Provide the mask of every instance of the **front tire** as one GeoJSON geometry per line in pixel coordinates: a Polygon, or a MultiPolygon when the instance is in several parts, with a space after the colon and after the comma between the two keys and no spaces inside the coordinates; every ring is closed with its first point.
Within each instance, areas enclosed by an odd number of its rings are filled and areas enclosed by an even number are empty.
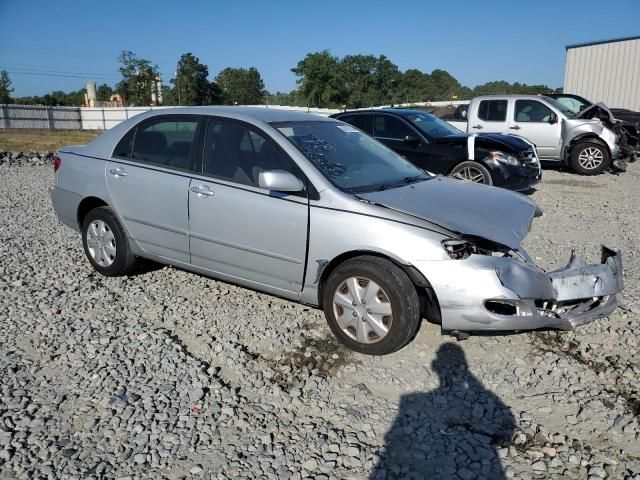
{"type": "Polygon", "coordinates": [[[124,228],[114,212],[108,207],[99,207],[90,211],[86,216],[82,225],[82,237],[85,254],[96,271],[106,276],[122,276],[132,272],[136,265],[136,258],[131,251],[124,228]]]}
{"type": "Polygon", "coordinates": [[[325,316],[332,331],[339,341],[351,349],[360,353],[371,355],[383,355],[393,353],[406,345],[417,332],[421,319],[419,298],[415,287],[405,272],[389,260],[371,256],[364,256],[349,260],[338,266],[330,275],[323,288],[323,304],[325,316]]]}
{"type": "Polygon", "coordinates": [[[583,175],[597,175],[602,173],[608,169],[611,162],[611,158],[608,149],[600,144],[589,142],[580,143],[573,147],[570,154],[571,166],[576,173],[583,175]]]}
{"type": "Polygon", "coordinates": [[[479,163],[474,161],[464,161],[453,168],[449,175],[451,177],[458,179],[470,181],[474,183],[489,185],[493,185],[493,181],[490,173],[486,167],[479,163]]]}

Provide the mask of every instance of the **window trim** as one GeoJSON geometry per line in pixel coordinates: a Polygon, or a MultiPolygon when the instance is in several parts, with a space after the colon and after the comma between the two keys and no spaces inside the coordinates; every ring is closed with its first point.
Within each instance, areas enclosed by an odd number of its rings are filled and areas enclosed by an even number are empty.
{"type": "Polygon", "coordinates": [[[513,122],[516,123],[539,124],[546,124],[553,125],[546,121],[525,121],[517,120],[516,115],[517,117],[517,108],[518,102],[536,102],[540,104],[548,110],[552,114],[558,115],[551,107],[536,99],[515,99],[514,103],[513,116],[513,122]]]}
{"type": "Polygon", "coordinates": [[[477,115],[478,119],[485,122],[498,123],[503,123],[508,121],[509,99],[484,99],[479,102],[478,107],[478,111],[477,115]],[[502,120],[489,120],[481,117],[480,114],[481,110],[481,106],[483,102],[505,102],[506,106],[505,111],[505,118],[502,120]]]}
{"type": "Polygon", "coordinates": [[[114,148],[114,153],[116,147],[126,135],[133,131],[133,140],[129,158],[125,158],[116,156],[112,153],[110,158],[119,161],[124,160],[130,162],[135,165],[147,166],[151,166],[168,170],[181,172],[194,173],[196,164],[200,132],[202,129],[203,118],[201,114],[166,114],[162,115],[156,115],[142,120],[124,134],[120,139],[114,148]],[[133,152],[135,148],[135,143],[138,131],[146,126],[167,121],[181,121],[196,122],[196,129],[191,144],[189,156],[189,168],[183,168],[170,165],[165,165],[154,162],[146,162],[133,158],[133,152]]]}
{"type": "Polygon", "coordinates": [[[194,172],[196,175],[208,178],[214,181],[225,182],[223,185],[235,188],[239,188],[256,193],[265,194],[272,196],[271,191],[258,186],[235,182],[233,180],[212,175],[204,171],[204,163],[206,144],[206,136],[211,122],[225,122],[234,124],[253,131],[261,136],[275,148],[288,161],[296,168],[299,173],[297,174],[290,172],[300,179],[304,185],[304,189],[299,192],[278,193],[278,195],[295,196],[307,199],[311,198],[311,192],[317,191],[302,169],[288,153],[275,141],[271,135],[255,124],[238,119],[216,115],[204,115],[202,125],[200,143],[197,150],[199,155],[197,168],[194,172]]]}

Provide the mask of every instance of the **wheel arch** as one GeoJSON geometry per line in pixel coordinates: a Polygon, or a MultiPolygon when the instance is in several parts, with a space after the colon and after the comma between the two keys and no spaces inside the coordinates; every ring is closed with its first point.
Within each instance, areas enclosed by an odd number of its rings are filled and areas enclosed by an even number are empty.
{"type": "Polygon", "coordinates": [[[95,196],[90,196],[82,199],[78,206],[77,211],[76,217],[78,224],[79,228],[82,228],[82,225],[87,214],[92,210],[99,207],[110,206],[107,202],[100,198],[95,196]]]}
{"type": "Polygon", "coordinates": [[[403,263],[389,255],[380,252],[368,250],[356,250],[352,251],[344,252],[330,260],[322,270],[318,282],[318,302],[319,308],[323,308],[324,287],[328,278],[335,269],[340,265],[349,260],[360,257],[375,257],[387,260],[395,265],[405,272],[415,287],[420,299],[422,317],[437,323],[441,322],[440,306],[433,288],[428,280],[418,269],[411,265],[403,263]]]}
{"type": "Polygon", "coordinates": [[[565,154],[565,160],[569,159],[572,151],[578,144],[587,142],[594,143],[604,147],[607,151],[611,159],[612,156],[611,151],[607,143],[603,140],[596,134],[592,132],[589,132],[578,135],[571,140],[568,145],[565,154]]]}

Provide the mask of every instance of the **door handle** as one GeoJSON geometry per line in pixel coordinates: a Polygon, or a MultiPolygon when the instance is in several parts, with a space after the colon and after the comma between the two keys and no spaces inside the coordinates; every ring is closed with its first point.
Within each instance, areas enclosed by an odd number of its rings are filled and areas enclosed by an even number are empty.
{"type": "Polygon", "coordinates": [[[509,127],[510,129],[517,130],[521,129],[521,127],[517,125],[509,127]]]}
{"type": "Polygon", "coordinates": [[[211,190],[206,186],[202,186],[196,187],[198,186],[193,186],[190,190],[200,196],[214,196],[214,192],[211,190]]]}
{"type": "Polygon", "coordinates": [[[111,174],[116,177],[125,177],[128,175],[124,169],[120,168],[113,168],[109,170],[111,174]]]}
{"type": "Polygon", "coordinates": [[[481,129],[484,127],[481,125],[475,125],[473,126],[472,127],[472,128],[477,129],[481,129]]]}

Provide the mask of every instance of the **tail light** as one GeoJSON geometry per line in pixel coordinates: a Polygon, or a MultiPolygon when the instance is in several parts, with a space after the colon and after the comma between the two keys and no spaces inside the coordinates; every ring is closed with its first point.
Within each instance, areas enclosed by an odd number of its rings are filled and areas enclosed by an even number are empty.
{"type": "Polygon", "coordinates": [[[62,161],[60,157],[58,156],[54,156],[53,158],[54,172],[57,172],[61,165],[62,161]]]}

